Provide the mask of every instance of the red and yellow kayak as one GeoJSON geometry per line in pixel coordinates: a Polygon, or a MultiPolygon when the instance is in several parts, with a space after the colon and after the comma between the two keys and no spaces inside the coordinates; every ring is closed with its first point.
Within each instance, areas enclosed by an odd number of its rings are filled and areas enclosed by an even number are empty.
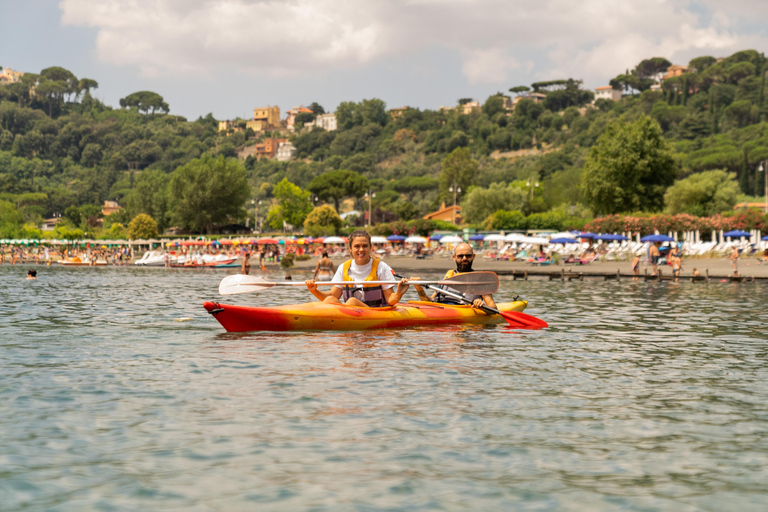
{"type": "MultiPolygon", "coordinates": [[[[320,302],[270,307],[248,307],[209,302],[203,304],[206,310],[215,317],[227,332],[317,330],[362,330],[455,324],[479,324],[505,321],[498,315],[491,315],[467,305],[448,305],[429,302],[413,301],[383,308],[363,308],[339,304],[329,304],[320,302]]],[[[501,312],[522,312],[527,305],[527,300],[496,304],[501,312]]]]}

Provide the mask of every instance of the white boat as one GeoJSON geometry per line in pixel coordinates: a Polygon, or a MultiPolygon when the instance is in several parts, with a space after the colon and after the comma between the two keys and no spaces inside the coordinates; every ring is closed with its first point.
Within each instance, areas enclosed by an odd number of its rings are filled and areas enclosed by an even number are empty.
{"type": "MultiPolygon", "coordinates": [[[[165,254],[161,251],[148,251],[138,260],[134,262],[135,265],[144,266],[165,266],[166,263],[165,258],[165,254]]],[[[176,264],[176,257],[172,255],[169,255],[169,264],[176,264]]]]}

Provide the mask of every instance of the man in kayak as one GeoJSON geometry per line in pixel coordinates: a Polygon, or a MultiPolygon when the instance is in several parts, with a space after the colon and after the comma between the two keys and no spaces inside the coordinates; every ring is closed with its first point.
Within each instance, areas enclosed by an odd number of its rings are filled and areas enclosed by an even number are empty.
{"type": "Polygon", "coordinates": [[[391,284],[363,286],[365,285],[333,286],[327,295],[318,289],[314,279],[305,281],[308,289],[319,300],[330,303],[340,303],[360,307],[384,307],[397,304],[408,289],[407,279],[403,279],[398,283],[394,278],[392,269],[385,263],[380,260],[371,257],[371,237],[366,231],[358,230],[349,235],[349,248],[353,259],[347,261],[338,267],[333,278],[333,282],[350,281],[391,281],[391,284]],[[397,291],[393,292],[394,284],[398,284],[397,291]]]}
{"type": "MultiPolygon", "coordinates": [[[[453,293],[464,296],[465,299],[472,302],[473,307],[480,308],[484,304],[492,308],[497,308],[492,295],[476,295],[466,294],[442,285],[436,286],[437,291],[429,298],[422,287],[415,284],[416,279],[412,279],[414,282],[414,287],[422,301],[430,301],[448,304],[461,304],[457,299],[440,293],[440,289],[444,289],[453,293]]],[[[454,249],[452,257],[456,265],[456,270],[450,270],[445,274],[444,279],[448,279],[456,275],[473,271],[472,266],[475,256],[471,245],[467,243],[459,243],[454,249]]]]}

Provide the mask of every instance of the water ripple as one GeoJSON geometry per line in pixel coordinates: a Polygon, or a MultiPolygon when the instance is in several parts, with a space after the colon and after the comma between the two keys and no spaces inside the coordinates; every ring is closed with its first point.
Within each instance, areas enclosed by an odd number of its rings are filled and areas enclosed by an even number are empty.
{"type": "MultiPolygon", "coordinates": [[[[523,331],[499,325],[343,333],[225,333],[200,305],[213,297],[222,273],[163,269],[42,269],[38,281],[24,281],[22,267],[1,266],[0,380],[0,508],[11,510],[125,510],[179,508],[194,510],[501,510],[764,510],[768,501],[768,317],[765,284],[503,281],[498,297],[520,294],[532,301],[528,312],[546,319],[552,327],[543,331],[523,331]]],[[[233,296],[231,303],[270,305],[307,301],[306,290],[273,289],[270,293],[233,296]]]]}

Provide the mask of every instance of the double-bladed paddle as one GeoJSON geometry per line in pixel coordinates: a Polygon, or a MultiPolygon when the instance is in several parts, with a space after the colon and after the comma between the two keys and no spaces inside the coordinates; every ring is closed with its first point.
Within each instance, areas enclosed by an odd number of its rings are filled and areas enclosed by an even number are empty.
{"type": "MultiPolygon", "coordinates": [[[[475,295],[486,295],[495,293],[498,289],[499,282],[498,277],[494,272],[475,272],[458,275],[447,279],[432,281],[412,281],[407,284],[429,285],[428,284],[449,286],[464,293],[475,295]]],[[[229,295],[256,292],[266,290],[278,286],[305,287],[305,282],[273,282],[267,281],[260,277],[241,274],[226,276],[220,283],[219,290],[220,295],[229,295]]],[[[343,281],[339,282],[327,281],[316,281],[317,286],[339,286],[337,287],[383,284],[398,284],[393,281],[343,281]]]]}
{"type": "MultiPolygon", "coordinates": [[[[479,308],[489,313],[498,314],[513,327],[538,329],[549,327],[545,321],[531,315],[525,313],[513,311],[506,312],[484,305],[479,308]]],[[[473,302],[456,293],[454,293],[448,290],[440,289],[439,293],[446,295],[467,304],[473,304],[473,302]]],[[[432,282],[428,281],[411,281],[410,284],[419,285],[431,289],[432,282]]],[[[454,277],[474,275],[479,272],[473,272],[456,275],[454,277]]],[[[469,293],[473,295],[488,295],[489,293],[469,293]]],[[[459,291],[455,286],[450,286],[459,291]]],[[[397,273],[393,275],[400,277],[397,273]]],[[[485,274],[490,272],[481,272],[485,274]]]]}

